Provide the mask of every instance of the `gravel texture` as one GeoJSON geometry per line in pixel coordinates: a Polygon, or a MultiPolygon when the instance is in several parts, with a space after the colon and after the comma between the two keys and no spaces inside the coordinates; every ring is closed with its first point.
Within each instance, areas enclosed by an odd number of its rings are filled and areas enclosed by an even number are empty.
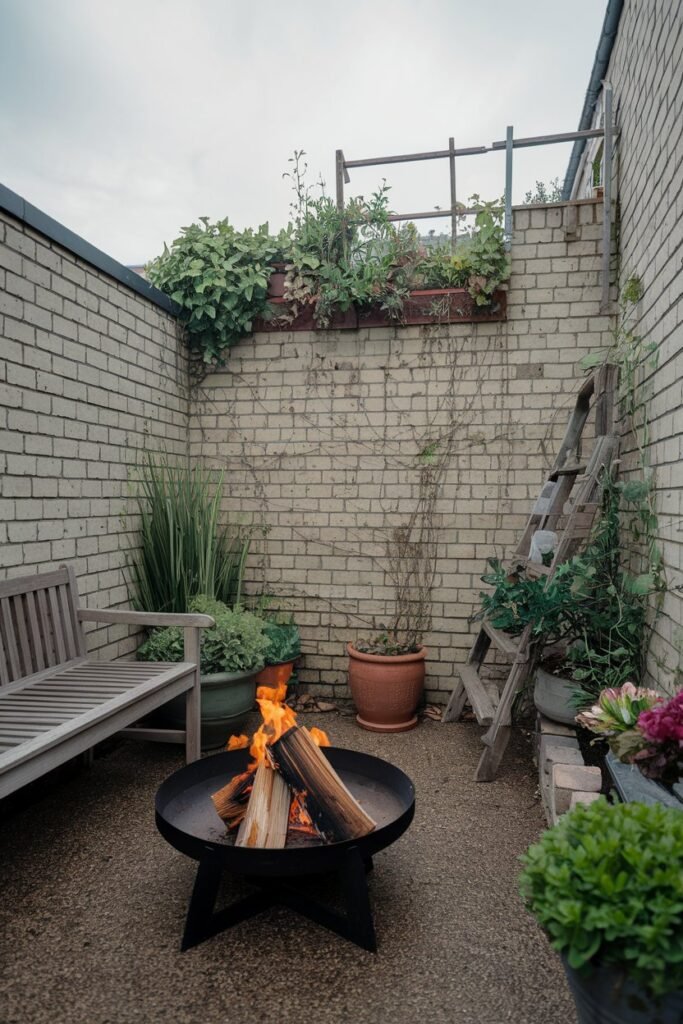
{"type": "Polygon", "coordinates": [[[412,777],[418,794],[414,824],[396,844],[378,855],[369,881],[380,952],[372,955],[283,908],[272,909],[182,954],[178,945],[196,865],[163,841],[154,825],[153,798],[159,783],[183,762],[179,747],[115,741],[100,750],[92,769],[61,774],[0,807],[0,1021],[4,1024],[120,1024],[131,1022],[182,1024],[289,1024],[303,1019],[321,1024],[418,1024],[571,1024],[576,1019],[559,962],[517,895],[517,857],[544,827],[530,754],[520,739],[513,745],[494,784],[477,784],[472,780],[480,749],[476,725],[423,723],[410,733],[384,736],[360,731],[351,718],[330,713],[300,716],[304,724],[326,727],[336,745],[367,751],[394,762],[412,777]]]}

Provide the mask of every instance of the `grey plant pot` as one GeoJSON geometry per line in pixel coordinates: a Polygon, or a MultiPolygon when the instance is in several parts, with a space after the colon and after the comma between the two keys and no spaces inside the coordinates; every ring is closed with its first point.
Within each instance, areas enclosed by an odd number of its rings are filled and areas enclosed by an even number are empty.
{"type": "MultiPolygon", "coordinates": [[[[201,675],[201,749],[208,749],[224,745],[229,737],[240,729],[255,703],[256,679],[259,669],[246,672],[201,675]]],[[[185,725],[185,694],[174,698],[159,709],[158,718],[170,728],[182,729],[185,725]]]]}
{"type": "Polygon", "coordinates": [[[537,709],[540,713],[551,720],[565,725],[574,726],[577,709],[572,705],[571,700],[576,688],[576,683],[566,678],[554,675],[539,667],[536,671],[534,691],[534,702],[537,709]]]}
{"type": "Polygon", "coordinates": [[[578,1024],[680,1024],[683,1020],[683,991],[670,993],[657,1001],[628,979],[624,972],[615,967],[594,967],[589,975],[584,975],[571,968],[563,957],[563,964],[570,989],[576,1005],[578,1024]]]}

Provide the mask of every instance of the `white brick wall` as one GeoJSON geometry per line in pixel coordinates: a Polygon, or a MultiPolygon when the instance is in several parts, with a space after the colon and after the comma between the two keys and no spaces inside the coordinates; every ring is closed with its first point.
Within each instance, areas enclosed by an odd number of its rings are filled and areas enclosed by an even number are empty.
{"type": "MultiPolygon", "coordinates": [[[[46,570],[66,561],[74,564],[82,596],[101,607],[129,604],[123,570],[136,526],[135,516],[130,516],[129,476],[144,450],[187,454],[188,407],[186,362],[179,345],[174,317],[3,213],[0,226],[0,575],[11,576],[46,570]]],[[[137,640],[125,628],[116,627],[92,633],[89,646],[108,657],[130,653],[137,640]]]]}
{"type": "MultiPolygon", "coordinates": [[[[683,7],[667,0],[626,0],[607,76],[613,87],[616,117],[620,132],[615,160],[620,211],[620,264],[622,285],[632,274],[641,277],[645,294],[637,310],[637,331],[657,345],[658,366],[643,373],[643,385],[654,396],[648,405],[652,434],[647,458],[655,471],[660,540],[671,586],[683,583],[683,390],[683,106],[683,7]]],[[[667,594],[650,651],[649,670],[654,683],[671,691],[683,684],[683,593],[673,590],[667,594]]]]}
{"type": "Polygon", "coordinates": [[[208,376],[191,407],[191,452],[227,469],[226,513],[250,517],[269,528],[253,561],[252,586],[259,589],[265,576],[269,590],[287,599],[301,625],[306,656],[303,680],[312,687],[331,687],[337,695],[347,694],[344,643],[390,619],[394,596],[381,559],[388,528],[402,524],[418,495],[416,456],[423,445],[439,436],[449,418],[442,406],[452,373],[456,381],[455,406],[462,421],[457,448],[436,509],[439,528],[438,570],[433,595],[433,632],[425,639],[430,651],[428,684],[430,697],[442,701],[453,685],[453,664],[465,659],[474,627],[467,621],[477,603],[486,558],[514,543],[564,430],[579,377],[577,360],[608,340],[609,319],[599,314],[601,204],[580,203],[576,239],[565,239],[563,207],[516,209],[507,323],[391,328],[347,332],[259,334],[233,348],[226,371],[208,376]]]}

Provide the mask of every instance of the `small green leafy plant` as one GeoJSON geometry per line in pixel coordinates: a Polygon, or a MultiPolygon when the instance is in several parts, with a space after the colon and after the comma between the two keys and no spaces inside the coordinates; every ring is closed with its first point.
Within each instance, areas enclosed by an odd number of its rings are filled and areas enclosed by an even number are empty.
{"type": "MultiPolygon", "coordinates": [[[[190,610],[215,617],[216,626],[202,630],[200,661],[202,674],[247,672],[261,668],[265,662],[270,643],[265,631],[263,620],[255,614],[238,607],[231,609],[221,602],[199,594],[191,603],[190,610]]],[[[174,626],[154,631],[137,651],[137,660],[179,662],[183,657],[183,641],[182,630],[174,626]]]]}
{"type": "Polygon", "coordinates": [[[399,656],[411,653],[416,653],[421,649],[421,645],[415,640],[387,633],[383,633],[372,638],[359,640],[352,645],[358,652],[368,654],[386,657],[399,656]]]}
{"type": "Polygon", "coordinates": [[[576,970],[605,964],[623,969],[628,977],[655,997],[683,988],[683,813],[657,804],[650,806],[637,803],[610,805],[602,798],[589,805],[579,805],[549,830],[522,857],[521,891],[529,908],[549,936],[552,945],[576,970]]]}
{"type": "Polygon", "coordinates": [[[270,617],[264,620],[264,632],[269,642],[265,665],[276,665],[296,660],[301,655],[301,640],[298,627],[291,619],[284,621],[278,621],[278,617],[270,617]]]}

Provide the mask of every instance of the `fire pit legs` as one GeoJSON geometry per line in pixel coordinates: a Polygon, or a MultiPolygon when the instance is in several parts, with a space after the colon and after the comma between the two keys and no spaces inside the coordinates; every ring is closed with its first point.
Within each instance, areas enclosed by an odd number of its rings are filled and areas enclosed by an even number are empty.
{"type": "Polygon", "coordinates": [[[181,946],[184,951],[274,905],[284,905],[369,951],[376,952],[377,947],[365,873],[372,868],[372,858],[363,858],[357,847],[351,847],[339,872],[346,914],[341,914],[330,909],[281,879],[251,879],[262,888],[219,911],[214,910],[223,871],[223,864],[216,857],[206,857],[200,860],[189,906],[181,946]]]}

